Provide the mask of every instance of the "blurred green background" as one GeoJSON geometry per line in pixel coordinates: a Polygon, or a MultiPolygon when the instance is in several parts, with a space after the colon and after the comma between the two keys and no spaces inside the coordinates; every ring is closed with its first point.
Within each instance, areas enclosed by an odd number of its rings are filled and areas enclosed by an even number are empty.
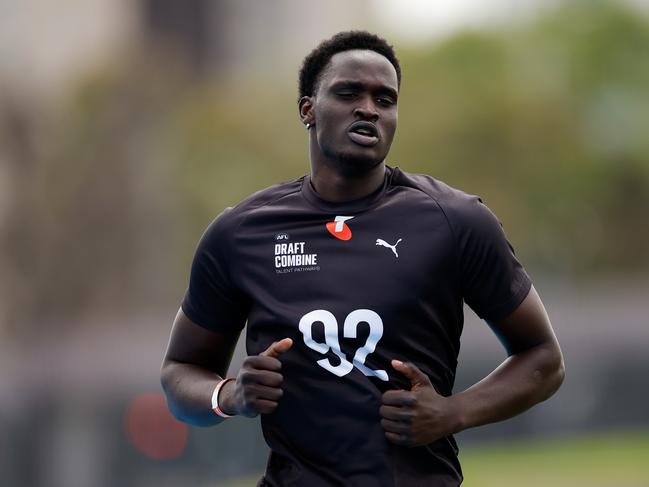
{"type": "MultiPolygon", "coordinates": [[[[649,477],[649,467],[646,461],[649,455],[649,434],[610,432],[604,435],[583,435],[579,437],[557,438],[550,440],[509,440],[505,442],[475,446],[469,445],[460,457],[465,477],[464,487],[518,487],[523,485],[527,487],[578,487],[645,486],[649,477]]],[[[254,487],[257,477],[253,476],[218,485],[225,487],[254,487]]]]}
{"type": "MultiPolygon", "coordinates": [[[[395,45],[403,70],[399,128],[388,162],[410,172],[424,172],[480,197],[494,210],[543,297],[564,350],[568,377],[557,396],[517,419],[459,434],[467,485],[648,486],[649,417],[647,296],[649,289],[649,2],[603,0],[457,2],[375,1],[312,3],[294,1],[174,0],[75,0],[56,7],[44,0],[0,4],[0,320],[0,483],[11,486],[64,486],[225,485],[240,478],[250,486],[263,470],[267,451],[256,421],[236,420],[214,429],[187,428],[166,417],[157,376],[171,324],[185,288],[194,247],[206,225],[223,209],[258,189],[303,175],[309,170],[305,132],[297,117],[297,72],[302,58],[322,39],[342,29],[367,28],[385,36],[395,45]]],[[[462,389],[489,373],[505,356],[494,336],[468,309],[456,390],[462,389]]],[[[236,370],[245,353],[240,345],[231,368],[236,370]]]]}

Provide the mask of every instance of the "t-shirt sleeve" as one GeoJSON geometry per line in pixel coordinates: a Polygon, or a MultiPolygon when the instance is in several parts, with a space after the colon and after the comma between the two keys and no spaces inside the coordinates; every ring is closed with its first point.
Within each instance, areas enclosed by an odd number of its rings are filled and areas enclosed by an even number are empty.
{"type": "Polygon", "coordinates": [[[233,238],[234,222],[233,218],[229,218],[230,209],[225,209],[208,227],[201,238],[192,262],[189,284],[181,305],[183,311],[188,318],[195,323],[209,330],[224,333],[239,331],[244,327],[250,307],[249,299],[236,285],[233,281],[230,266],[232,259],[231,243],[233,238]]]}
{"type": "Polygon", "coordinates": [[[477,196],[466,195],[462,202],[462,208],[456,212],[457,220],[455,224],[458,242],[463,297],[465,301],[480,318],[488,320],[498,320],[506,317],[517,308],[527,295],[531,287],[531,281],[525,270],[516,258],[513,248],[507,239],[501,224],[497,218],[477,196]]]}

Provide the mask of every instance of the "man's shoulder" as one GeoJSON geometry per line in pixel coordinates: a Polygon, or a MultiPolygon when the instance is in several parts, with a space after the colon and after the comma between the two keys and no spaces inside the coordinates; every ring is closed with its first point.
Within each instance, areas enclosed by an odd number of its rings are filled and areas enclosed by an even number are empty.
{"type": "Polygon", "coordinates": [[[214,220],[211,226],[228,227],[238,226],[241,222],[251,211],[274,203],[283,198],[299,192],[302,186],[304,176],[288,181],[276,184],[258,191],[245,198],[235,205],[225,208],[214,220]]]}
{"type": "Polygon", "coordinates": [[[452,231],[456,236],[465,235],[480,238],[491,238],[502,233],[502,225],[497,216],[485,205],[480,197],[463,191],[425,174],[416,174],[400,171],[396,171],[395,184],[410,187],[424,193],[436,204],[438,209],[443,213],[452,231]]]}
{"type": "Polygon", "coordinates": [[[454,214],[458,212],[471,211],[475,204],[481,202],[478,196],[465,192],[429,175],[409,172],[396,168],[393,179],[393,184],[397,186],[407,187],[420,192],[424,194],[440,208],[443,212],[450,212],[454,214]]]}
{"type": "Polygon", "coordinates": [[[288,181],[279,183],[258,191],[250,195],[231,208],[236,213],[245,213],[248,211],[271,204],[287,196],[300,192],[305,175],[288,181]]]}

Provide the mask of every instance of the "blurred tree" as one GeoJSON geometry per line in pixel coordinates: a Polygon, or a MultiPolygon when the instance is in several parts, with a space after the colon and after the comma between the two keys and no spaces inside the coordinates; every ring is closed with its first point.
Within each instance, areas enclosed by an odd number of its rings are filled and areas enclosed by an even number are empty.
{"type": "Polygon", "coordinates": [[[142,8],[141,18],[147,40],[154,49],[169,49],[175,52],[177,56],[188,61],[188,66],[198,74],[203,73],[211,66],[223,64],[225,53],[222,47],[227,38],[224,34],[227,18],[219,14],[225,7],[223,0],[188,0],[181,2],[173,0],[143,0],[141,4],[142,8]]]}
{"type": "Polygon", "coordinates": [[[400,134],[392,156],[419,168],[466,190],[480,194],[505,222],[505,227],[528,264],[546,274],[578,277],[644,271],[649,264],[649,227],[644,216],[649,208],[649,140],[645,135],[649,122],[649,59],[643,53],[649,52],[649,28],[646,19],[612,2],[587,2],[575,1],[533,25],[509,32],[461,35],[430,51],[405,54],[406,73],[402,100],[400,134]]]}

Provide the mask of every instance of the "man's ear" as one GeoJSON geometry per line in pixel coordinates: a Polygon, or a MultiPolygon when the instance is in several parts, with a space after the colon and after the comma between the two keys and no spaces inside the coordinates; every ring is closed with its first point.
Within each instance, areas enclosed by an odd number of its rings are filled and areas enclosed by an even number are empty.
{"type": "Polygon", "coordinates": [[[313,111],[313,104],[312,97],[304,96],[299,99],[298,103],[299,115],[301,120],[304,125],[309,124],[313,125],[315,121],[315,117],[313,111]]]}

